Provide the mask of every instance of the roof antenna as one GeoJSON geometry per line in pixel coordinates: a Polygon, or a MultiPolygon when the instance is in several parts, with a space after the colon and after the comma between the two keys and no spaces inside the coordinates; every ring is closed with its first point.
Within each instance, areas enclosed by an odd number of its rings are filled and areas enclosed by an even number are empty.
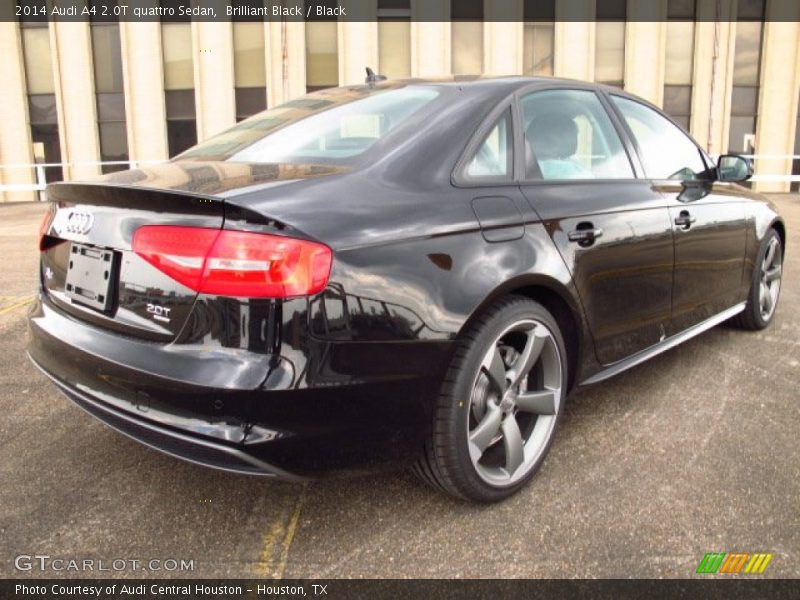
{"type": "Polygon", "coordinates": [[[387,78],[386,76],[377,74],[369,67],[366,67],[366,74],[365,83],[373,86],[375,82],[386,80],[387,78]]]}

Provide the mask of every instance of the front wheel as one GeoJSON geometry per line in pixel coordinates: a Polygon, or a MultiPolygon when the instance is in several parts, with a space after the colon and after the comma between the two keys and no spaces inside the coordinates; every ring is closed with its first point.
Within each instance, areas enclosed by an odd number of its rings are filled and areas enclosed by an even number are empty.
{"type": "Polygon", "coordinates": [[[464,335],[443,383],[434,411],[434,421],[426,443],[425,453],[414,469],[428,483],[456,497],[483,502],[499,501],[513,494],[529,481],[541,464],[550,446],[562,411],[567,388],[567,363],[564,343],[557,322],[543,306],[527,298],[511,296],[495,303],[476,320],[464,335]]]}
{"type": "Polygon", "coordinates": [[[781,287],[783,254],[781,239],[775,230],[771,229],[763,239],[758,253],[745,309],[735,317],[733,322],[741,328],[751,330],[761,330],[768,326],[776,311],[781,287]]]}

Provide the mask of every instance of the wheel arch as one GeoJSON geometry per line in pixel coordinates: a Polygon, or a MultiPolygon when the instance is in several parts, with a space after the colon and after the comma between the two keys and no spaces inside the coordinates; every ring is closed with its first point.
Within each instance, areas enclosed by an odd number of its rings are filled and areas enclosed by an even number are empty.
{"type": "Polygon", "coordinates": [[[776,217],[770,224],[769,229],[773,229],[777,232],[781,242],[781,248],[784,255],[786,251],[786,232],[785,225],[782,219],[776,217]]]}
{"type": "Polygon", "coordinates": [[[459,337],[486,308],[501,298],[513,295],[525,297],[540,303],[551,313],[558,323],[566,347],[569,373],[568,388],[572,389],[576,381],[583,351],[586,344],[586,330],[578,302],[569,289],[557,280],[544,276],[522,276],[511,280],[496,288],[472,313],[459,332],[459,337]]]}

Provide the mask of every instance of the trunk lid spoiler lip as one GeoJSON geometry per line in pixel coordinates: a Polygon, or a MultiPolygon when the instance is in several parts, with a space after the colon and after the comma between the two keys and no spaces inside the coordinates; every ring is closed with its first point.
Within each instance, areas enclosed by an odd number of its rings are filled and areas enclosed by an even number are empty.
{"type": "Polygon", "coordinates": [[[179,213],[190,208],[186,214],[221,219],[218,228],[271,233],[326,243],[283,219],[252,209],[245,204],[233,202],[237,198],[292,182],[299,183],[306,179],[286,179],[255,184],[216,194],[211,194],[195,191],[162,187],[141,186],[101,180],[93,181],[56,182],[47,186],[48,200],[61,209],[66,204],[93,206],[110,206],[124,209],[128,208],[167,213],[172,212],[179,213]],[[143,206],[130,206],[130,194],[137,194],[142,200],[147,199],[143,206]],[[82,190],[96,192],[91,194],[81,194],[82,190]],[[116,191],[123,192],[115,198],[116,191]]]}
{"type": "Polygon", "coordinates": [[[161,163],[142,168],[111,173],[98,178],[71,182],[59,182],[48,185],[48,193],[62,186],[80,185],[150,191],[213,199],[222,199],[252,192],[262,187],[266,188],[308,180],[345,174],[353,171],[351,167],[307,163],[275,163],[199,162],[184,160],[161,163]]]}

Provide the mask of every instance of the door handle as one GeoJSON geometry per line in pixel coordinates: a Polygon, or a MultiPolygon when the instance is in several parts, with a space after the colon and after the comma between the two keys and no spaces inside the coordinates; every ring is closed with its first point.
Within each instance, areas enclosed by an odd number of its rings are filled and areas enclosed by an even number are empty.
{"type": "Polygon", "coordinates": [[[595,240],[603,235],[603,230],[600,228],[596,228],[590,223],[579,223],[576,229],[568,233],[568,239],[573,242],[577,242],[580,246],[588,246],[594,243],[595,240]]]}
{"type": "Polygon", "coordinates": [[[680,212],[679,216],[674,219],[674,223],[684,229],[689,229],[696,220],[697,219],[688,212],[689,211],[684,210],[680,212]]]}

